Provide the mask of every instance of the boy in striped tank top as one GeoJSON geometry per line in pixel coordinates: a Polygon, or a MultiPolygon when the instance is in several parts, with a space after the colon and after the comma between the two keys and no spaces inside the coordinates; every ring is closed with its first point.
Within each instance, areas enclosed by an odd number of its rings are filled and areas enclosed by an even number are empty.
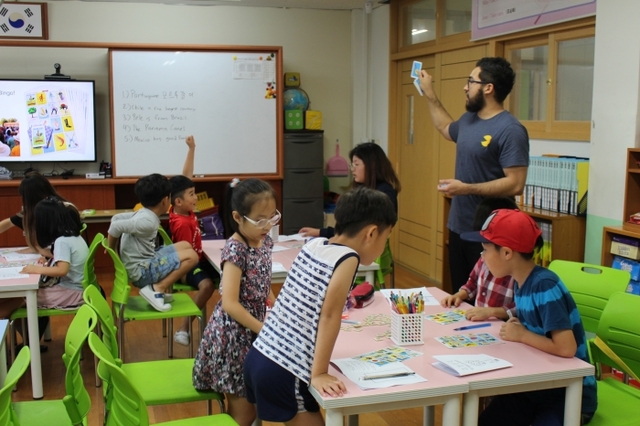
{"type": "Polygon", "coordinates": [[[311,385],[324,395],[341,396],[346,390],[345,384],[328,373],[330,358],[341,324],[341,314],[359,264],[371,264],[383,251],[388,237],[397,218],[393,204],[383,192],[362,187],[342,195],[339,199],[335,210],[336,234],[332,239],[314,238],[305,245],[295,260],[274,306],[245,360],[244,375],[248,401],[257,404],[258,419],[274,422],[285,422],[289,425],[324,425],[318,404],[308,390],[311,385]]]}

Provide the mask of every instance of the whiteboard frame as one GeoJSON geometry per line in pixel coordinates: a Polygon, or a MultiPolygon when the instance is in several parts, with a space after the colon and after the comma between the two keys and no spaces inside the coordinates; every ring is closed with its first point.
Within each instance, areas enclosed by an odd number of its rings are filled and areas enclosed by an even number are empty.
{"type": "MultiPolygon", "coordinates": [[[[225,46],[203,45],[179,45],[163,46],[142,45],[127,47],[109,48],[109,104],[111,119],[111,156],[113,163],[113,177],[118,178],[134,178],[140,176],[130,175],[118,175],[116,160],[116,136],[114,115],[115,111],[113,85],[113,53],[117,51],[164,52],[217,52],[245,54],[267,54],[276,53],[276,88],[281,94],[284,87],[282,46],[225,46]]],[[[264,179],[283,179],[284,174],[283,165],[283,112],[282,95],[276,97],[276,173],[238,174],[214,174],[198,175],[209,180],[216,180],[227,181],[237,177],[243,178],[250,177],[256,177],[264,179]]]]}

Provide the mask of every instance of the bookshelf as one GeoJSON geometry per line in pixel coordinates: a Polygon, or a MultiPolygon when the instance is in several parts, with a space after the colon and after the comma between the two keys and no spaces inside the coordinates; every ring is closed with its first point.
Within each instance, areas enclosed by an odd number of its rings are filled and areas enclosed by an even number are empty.
{"type": "MultiPolygon", "coordinates": [[[[537,221],[542,221],[550,223],[552,227],[551,249],[552,259],[559,259],[580,262],[584,261],[586,227],[586,218],[562,213],[558,213],[546,210],[522,206],[521,210],[529,215],[537,221]]],[[[443,252],[443,260],[442,289],[451,292],[451,283],[450,279],[448,262],[448,248],[449,232],[446,226],[452,199],[448,197],[444,197],[444,210],[443,239],[444,243],[443,252]]]]}
{"type": "Polygon", "coordinates": [[[601,265],[611,267],[614,255],[610,253],[611,243],[615,235],[630,238],[640,239],[640,226],[632,223],[628,223],[629,217],[635,213],[640,212],[640,148],[628,148],[627,156],[623,213],[622,226],[612,226],[603,228],[603,234],[601,258],[601,265]]]}
{"type": "Polygon", "coordinates": [[[636,233],[635,238],[640,238],[640,225],[633,224],[627,222],[632,214],[640,212],[640,148],[629,148],[627,152],[626,178],[625,181],[624,204],[623,216],[622,220],[624,229],[636,233]]]}

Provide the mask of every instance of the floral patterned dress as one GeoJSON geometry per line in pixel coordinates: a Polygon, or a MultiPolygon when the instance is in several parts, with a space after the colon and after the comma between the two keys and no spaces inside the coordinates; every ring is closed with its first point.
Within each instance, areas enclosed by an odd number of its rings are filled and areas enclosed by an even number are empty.
{"type": "MultiPolygon", "coordinates": [[[[243,377],[243,368],[245,357],[257,335],[230,317],[222,308],[222,299],[215,307],[206,328],[196,356],[193,372],[193,384],[196,389],[230,393],[240,397],[247,397],[243,377]]],[[[231,262],[243,271],[240,285],[239,302],[253,316],[260,321],[264,321],[267,301],[270,291],[272,267],[272,252],[273,242],[267,234],[260,249],[249,247],[244,242],[229,238],[221,254],[221,267],[227,262],[231,262]]],[[[224,291],[221,280],[220,293],[224,291]]]]}

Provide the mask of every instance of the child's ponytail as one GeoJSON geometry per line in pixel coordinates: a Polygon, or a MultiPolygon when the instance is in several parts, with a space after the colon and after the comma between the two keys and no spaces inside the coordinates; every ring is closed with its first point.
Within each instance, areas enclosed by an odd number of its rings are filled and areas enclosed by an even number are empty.
{"type": "Polygon", "coordinates": [[[239,178],[234,178],[227,186],[225,192],[225,200],[222,215],[223,222],[225,235],[225,239],[227,239],[236,232],[238,232],[238,224],[233,220],[232,213],[233,212],[232,201],[234,189],[240,182],[239,178]]]}

